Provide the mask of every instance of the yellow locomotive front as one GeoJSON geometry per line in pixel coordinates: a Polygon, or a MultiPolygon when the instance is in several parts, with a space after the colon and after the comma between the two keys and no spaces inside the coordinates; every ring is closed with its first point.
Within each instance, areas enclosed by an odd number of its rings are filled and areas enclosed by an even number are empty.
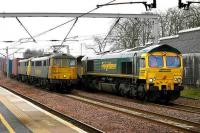
{"type": "Polygon", "coordinates": [[[161,50],[162,51],[156,51],[148,53],[143,54],[142,57],[144,60],[145,67],[141,68],[140,71],[139,78],[141,79],[145,79],[146,81],[146,87],[147,97],[152,101],[158,100],[167,102],[168,101],[177,99],[180,95],[180,91],[183,90],[182,82],[183,76],[183,63],[181,54],[177,51],[169,50],[168,52],[167,48],[165,51],[161,50]]]}
{"type": "Polygon", "coordinates": [[[77,77],[77,69],[76,60],[73,56],[65,54],[60,54],[62,53],[54,55],[50,58],[50,62],[48,74],[48,78],[52,84],[60,84],[64,87],[70,86],[76,83],[77,77]]]}

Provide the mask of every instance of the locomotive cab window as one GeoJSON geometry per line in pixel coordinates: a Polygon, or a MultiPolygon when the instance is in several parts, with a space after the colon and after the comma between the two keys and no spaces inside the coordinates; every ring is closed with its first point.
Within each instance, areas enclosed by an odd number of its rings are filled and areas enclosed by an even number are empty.
{"type": "Polygon", "coordinates": [[[153,55],[149,56],[149,66],[152,67],[163,67],[163,56],[162,56],[153,55]]]}
{"type": "Polygon", "coordinates": [[[60,59],[56,59],[56,57],[53,62],[53,65],[58,66],[62,65],[61,64],[61,63],[60,59]]]}
{"type": "Polygon", "coordinates": [[[69,66],[75,66],[76,64],[76,60],[74,59],[69,59],[69,66]]]}
{"type": "Polygon", "coordinates": [[[167,56],[166,59],[166,63],[167,67],[180,67],[180,58],[177,56],[167,56]]]}
{"type": "Polygon", "coordinates": [[[61,67],[64,67],[69,66],[69,63],[67,58],[54,58],[53,65],[61,67]]]}

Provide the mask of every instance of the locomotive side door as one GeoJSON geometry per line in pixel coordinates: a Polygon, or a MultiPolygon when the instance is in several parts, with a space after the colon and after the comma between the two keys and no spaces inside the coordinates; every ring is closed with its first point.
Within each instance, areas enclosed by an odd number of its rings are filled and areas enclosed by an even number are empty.
{"type": "Polygon", "coordinates": [[[146,57],[142,56],[139,58],[139,79],[146,79],[146,57]]]}

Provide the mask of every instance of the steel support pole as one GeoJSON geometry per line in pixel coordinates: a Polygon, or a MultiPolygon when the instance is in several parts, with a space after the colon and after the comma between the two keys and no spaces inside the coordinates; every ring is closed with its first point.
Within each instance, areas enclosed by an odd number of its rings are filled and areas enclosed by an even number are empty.
{"type": "Polygon", "coordinates": [[[6,48],[6,56],[7,68],[6,67],[7,71],[7,79],[9,76],[9,64],[8,51],[8,45],[6,48]]]}
{"type": "Polygon", "coordinates": [[[154,23],[154,29],[153,27],[154,31],[154,35],[155,39],[154,40],[154,44],[157,45],[158,44],[159,36],[159,24],[158,19],[153,19],[154,23]]]}

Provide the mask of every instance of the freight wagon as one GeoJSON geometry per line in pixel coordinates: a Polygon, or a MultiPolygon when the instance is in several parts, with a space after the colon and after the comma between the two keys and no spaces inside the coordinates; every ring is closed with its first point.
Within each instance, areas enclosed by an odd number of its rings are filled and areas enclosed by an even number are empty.
{"type": "Polygon", "coordinates": [[[12,72],[12,61],[10,58],[9,60],[3,59],[3,70],[4,74],[7,74],[8,72],[8,76],[11,76],[12,72]]]}
{"type": "Polygon", "coordinates": [[[21,58],[14,58],[12,61],[12,72],[11,77],[16,78],[17,78],[18,74],[18,63],[21,58]]]}

